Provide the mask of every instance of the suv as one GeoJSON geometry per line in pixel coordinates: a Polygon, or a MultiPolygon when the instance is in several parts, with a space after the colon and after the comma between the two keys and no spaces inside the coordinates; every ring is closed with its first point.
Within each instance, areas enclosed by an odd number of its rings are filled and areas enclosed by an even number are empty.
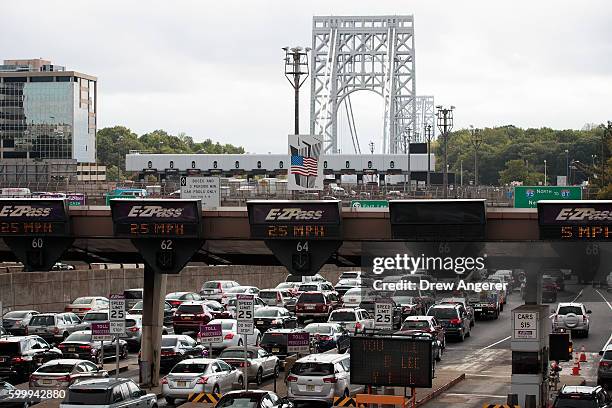
{"type": "Polygon", "coordinates": [[[337,323],[343,326],[351,333],[359,333],[365,331],[365,329],[370,329],[374,328],[374,319],[365,309],[357,308],[356,309],[350,308],[343,308],[332,311],[328,320],[329,323],[337,323]]]}
{"type": "Polygon", "coordinates": [[[233,287],[240,286],[236,281],[226,280],[214,280],[203,283],[199,293],[203,298],[213,300],[222,301],[224,292],[228,289],[233,287]]]}
{"type": "Polygon", "coordinates": [[[21,310],[19,311],[12,311],[8,312],[3,316],[1,320],[2,326],[7,332],[16,335],[21,335],[25,334],[27,326],[31,318],[40,312],[32,310],[21,310]]]}
{"type": "Polygon", "coordinates": [[[468,303],[474,308],[474,317],[477,319],[481,319],[487,316],[490,316],[494,319],[498,319],[501,306],[499,300],[499,293],[495,291],[483,291],[476,293],[470,293],[468,297],[468,303]]]}
{"type": "Polygon", "coordinates": [[[318,319],[326,322],[330,313],[333,309],[334,305],[330,299],[324,293],[312,291],[308,291],[301,294],[297,300],[295,312],[299,322],[302,322],[307,319],[318,319]]]}
{"type": "Polygon", "coordinates": [[[612,385],[612,344],[608,344],[606,348],[598,353],[602,356],[600,360],[598,365],[597,380],[597,384],[604,386],[607,382],[608,386],[612,385]]]}
{"type": "Polygon", "coordinates": [[[595,387],[587,386],[571,386],[565,385],[558,393],[553,404],[553,408],[573,408],[577,407],[582,408],[612,408],[612,402],[609,395],[599,386],[595,387]]]}
{"type": "Polygon", "coordinates": [[[0,339],[0,377],[9,377],[11,382],[27,380],[31,374],[41,365],[51,360],[61,358],[62,354],[60,350],[50,345],[39,336],[29,335],[31,336],[13,336],[0,339]]]}
{"type": "Polygon", "coordinates": [[[427,316],[435,316],[445,330],[446,337],[453,336],[458,337],[460,341],[464,341],[465,337],[471,336],[471,326],[469,317],[464,307],[458,304],[437,304],[428,309],[427,316]]]}
{"type": "Polygon", "coordinates": [[[291,333],[308,333],[303,329],[269,329],[264,333],[260,342],[260,347],[277,356],[280,360],[284,360],[288,354],[287,348],[288,334],[291,333]]]}
{"type": "Polygon", "coordinates": [[[27,327],[27,334],[36,334],[48,341],[62,342],[70,334],[78,330],[81,321],[77,315],[73,313],[43,313],[32,317],[27,327]]]}
{"type": "Polygon", "coordinates": [[[307,283],[303,283],[298,287],[297,292],[300,294],[304,292],[321,292],[326,294],[335,293],[337,296],[337,293],[331,284],[324,282],[309,282],[307,283]]]}
{"type": "Polygon", "coordinates": [[[335,397],[353,395],[364,390],[364,385],[350,384],[350,355],[344,354],[323,353],[310,355],[297,360],[292,366],[286,379],[287,385],[287,395],[290,400],[304,402],[319,401],[329,403],[333,403],[335,397]]]}
{"type": "Polygon", "coordinates": [[[131,379],[121,378],[106,378],[102,379],[93,379],[80,382],[69,387],[65,398],[60,405],[60,408],[81,408],[85,406],[94,408],[97,407],[105,407],[112,408],[119,407],[123,408],[132,407],[157,407],[157,400],[155,394],[148,394],[145,390],[141,390],[131,379]]]}
{"type": "Polygon", "coordinates": [[[186,331],[192,331],[199,332],[200,325],[205,324],[213,320],[213,316],[203,301],[192,301],[188,302],[185,302],[178,307],[173,317],[174,334],[181,334],[186,331]]]}
{"type": "Polygon", "coordinates": [[[581,332],[586,337],[588,337],[590,324],[589,314],[591,313],[591,310],[586,310],[584,305],[581,303],[559,303],[553,319],[553,331],[560,329],[570,330],[573,332],[581,332]]]}

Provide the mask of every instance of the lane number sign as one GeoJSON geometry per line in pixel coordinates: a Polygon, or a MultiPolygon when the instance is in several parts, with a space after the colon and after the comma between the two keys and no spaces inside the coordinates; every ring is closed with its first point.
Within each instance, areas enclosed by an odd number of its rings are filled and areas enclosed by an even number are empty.
{"type": "Polygon", "coordinates": [[[254,314],[254,295],[249,295],[239,294],[237,297],[237,301],[236,316],[237,320],[238,334],[245,334],[250,335],[254,334],[254,324],[253,320],[254,314]]]}
{"type": "Polygon", "coordinates": [[[380,329],[393,329],[393,306],[391,302],[386,302],[378,301],[375,303],[375,307],[374,320],[375,328],[380,329]]]}

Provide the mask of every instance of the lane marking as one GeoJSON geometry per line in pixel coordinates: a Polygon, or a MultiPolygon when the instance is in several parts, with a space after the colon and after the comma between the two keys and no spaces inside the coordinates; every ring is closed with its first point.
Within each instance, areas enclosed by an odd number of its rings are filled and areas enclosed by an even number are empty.
{"type": "Polygon", "coordinates": [[[508,336],[504,338],[483,348],[477,351],[481,351],[486,350],[494,346],[507,340],[511,339],[511,336],[508,336]]]}
{"type": "Polygon", "coordinates": [[[570,303],[574,303],[576,300],[582,296],[583,292],[584,289],[581,289],[579,293],[576,296],[570,303]]]}
{"type": "Polygon", "coordinates": [[[444,393],[441,395],[450,396],[471,396],[476,397],[497,398],[505,398],[508,396],[506,395],[499,395],[487,394],[457,393],[444,393]]]}
{"type": "Polygon", "coordinates": [[[612,310],[612,306],[611,304],[599,290],[595,290],[600,296],[604,300],[611,310],[612,310]]]}
{"type": "Polygon", "coordinates": [[[494,378],[499,378],[504,379],[511,378],[511,374],[505,375],[482,374],[473,373],[466,373],[466,377],[475,377],[494,378]]]}

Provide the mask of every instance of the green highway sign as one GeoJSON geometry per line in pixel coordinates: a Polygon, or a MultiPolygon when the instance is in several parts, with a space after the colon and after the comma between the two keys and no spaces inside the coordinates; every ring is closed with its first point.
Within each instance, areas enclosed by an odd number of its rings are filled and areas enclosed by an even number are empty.
{"type": "Polygon", "coordinates": [[[514,208],[536,208],[539,200],[582,200],[582,189],[578,186],[516,186],[514,189],[514,208]]]}
{"type": "Polygon", "coordinates": [[[386,200],[352,200],[351,203],[351,207],[358,208],[388,208],[388,201],[386,200]]]}

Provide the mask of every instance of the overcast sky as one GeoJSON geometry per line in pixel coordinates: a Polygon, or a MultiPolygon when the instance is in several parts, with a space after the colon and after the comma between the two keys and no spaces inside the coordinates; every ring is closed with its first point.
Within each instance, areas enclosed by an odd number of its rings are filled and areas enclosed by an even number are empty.
{"type": "MultiPolygon", "coordinates": [[[[436,103],[456,105],[455,127],[513,125],[524,127],[580,128],[587,122],[599,123],[612,118],[612,4],[609,0],[561,1],[516,1],[401,0],[251,1],[179,1],[76,0],[72,1],[28,0],[3,3],[0,29],[3,58],[47,58],[57,64],[99,77],[98,127],[125,125],[140,134],[160,128],[172,133],[185,132],[196,140],[208,139],[241,145],[251,152],[286,152],[287,134],[293,130],[293,92],[283,75],[283,45],[310,46],[312,15],[363,15],[414,14],[415,23],[417,95],[434,94],[436,103]]],[[[383,99],[374,93],[363,91],[351,95],[362,150],[372,139],[379,149],[382,131],[383,99]]],[[[308,81],[302,89],[302,133],[308,133],[310,87],[308,81]]],[[[339,130],[344,152],[351,143],[343,115],[339,130]]]]}

